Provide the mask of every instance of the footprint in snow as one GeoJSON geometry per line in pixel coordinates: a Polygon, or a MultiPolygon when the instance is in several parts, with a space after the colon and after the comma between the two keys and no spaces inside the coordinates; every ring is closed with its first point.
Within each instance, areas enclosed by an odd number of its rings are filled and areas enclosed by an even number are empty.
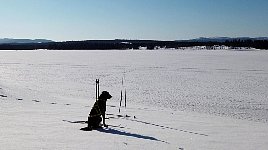
{"type": "Polygon", "coordinates": [[[8,96],[4,95],[0,95],[0,97],[6,98],[8,96]]]}

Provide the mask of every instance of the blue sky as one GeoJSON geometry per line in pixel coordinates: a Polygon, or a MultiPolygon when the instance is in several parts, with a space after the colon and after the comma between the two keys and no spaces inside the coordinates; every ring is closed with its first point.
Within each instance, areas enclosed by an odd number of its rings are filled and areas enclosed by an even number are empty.
{"type": "Polygon", "coordinates": [[[73,40],[98,39],[145,39],[168,40],[187,39],[199,37],[205,37],[226,36],[233,37],[248,36],[253,37],[268,36],[268,0],[0,0],[0,12],[1,16],[0,31],[0,38],[45,38],[58,41],[73,40]]]}

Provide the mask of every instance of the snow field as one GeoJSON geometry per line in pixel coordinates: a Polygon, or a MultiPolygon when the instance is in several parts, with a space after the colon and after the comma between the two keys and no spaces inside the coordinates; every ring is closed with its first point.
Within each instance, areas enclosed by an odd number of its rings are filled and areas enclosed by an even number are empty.
{"type": "Polygon", "coordinates": [[[268,145],[267,123],[268,115],[268,106],[267,102],[268,94],[268,59],[266,51],[177,51],[164,50],[158,51],[118,51],[0,51],[0,134],[0,146],[6,149],[111,149],[239,149],[267,149],[268,145]],[[107,113],[107,123],[116,126],[97,131],[87,132],[79,130],[87,125],[78,121],[85,121],[95,98],[95,78],[100,78],[100,90],[108,90],[114,97],[108,102],[107,113]],[[122,112],[118,114],[118,108],[121,90],[127,89],[127,98],[128,102],[127,109],[122,108],[122,112]],[[120,83],[124,76],[124,88],[120,83]]]}

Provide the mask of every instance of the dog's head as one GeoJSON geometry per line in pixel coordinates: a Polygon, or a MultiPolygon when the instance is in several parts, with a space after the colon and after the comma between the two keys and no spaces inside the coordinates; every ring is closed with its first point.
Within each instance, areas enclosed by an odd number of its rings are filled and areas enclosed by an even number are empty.
{"type": "Polygon", "coordinates": [[[113,97],[108,93],[110,92],[104,91],[103,91],[100,96],[100,99],[109,99],[113,97]]]}

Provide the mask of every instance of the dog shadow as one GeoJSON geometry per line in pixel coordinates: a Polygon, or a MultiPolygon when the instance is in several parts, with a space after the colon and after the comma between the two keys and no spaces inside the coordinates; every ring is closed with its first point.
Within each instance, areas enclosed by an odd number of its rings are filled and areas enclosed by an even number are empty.
{"type": "Polygon", "coordinates": [[[132,137],[140,139],[142,139],[154,141],[163,142],[167,143],[168,142],[162,141],[160,140],[150,136],[141,135],[141,134],[130,133],[125,131],[121,131],[116,129],[110,128],[99,128],[101,129],[97,129],[97,131],[104,133],[110,134],[123,136],[132,137]]]}

